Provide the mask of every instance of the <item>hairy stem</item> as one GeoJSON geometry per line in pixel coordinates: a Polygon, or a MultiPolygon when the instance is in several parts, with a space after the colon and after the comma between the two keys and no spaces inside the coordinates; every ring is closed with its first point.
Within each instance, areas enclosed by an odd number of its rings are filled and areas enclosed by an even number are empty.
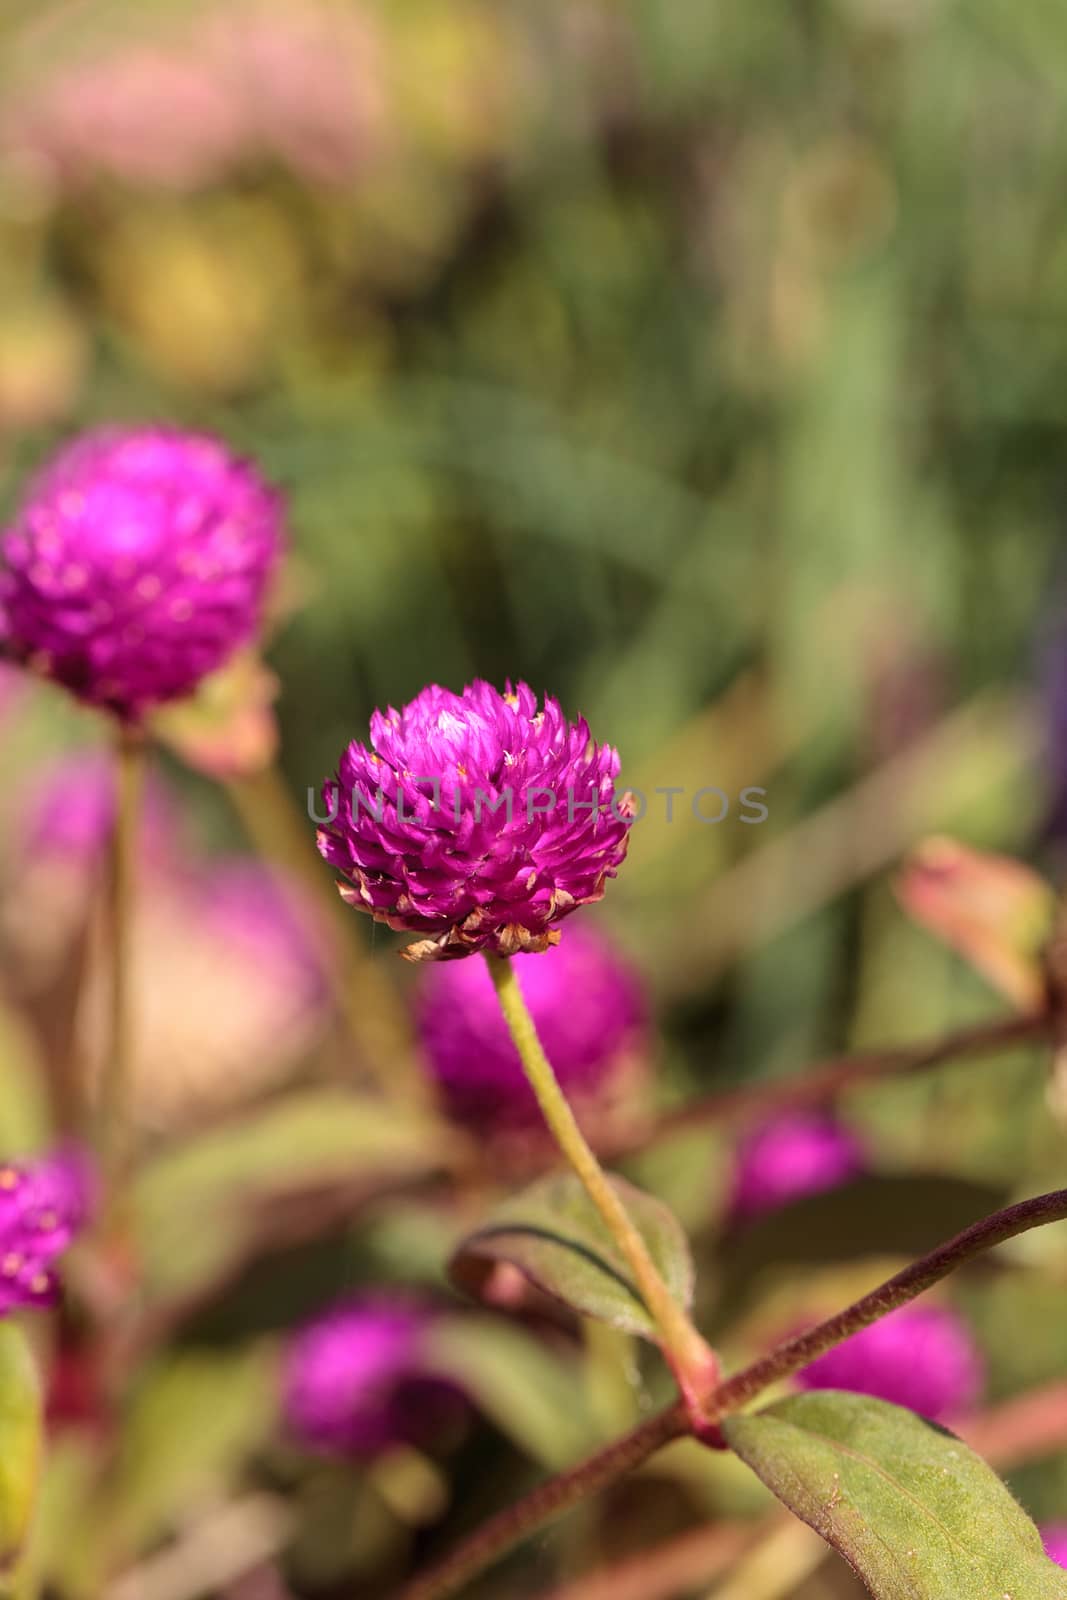
{"type": "Polygon", "coordinates": [[[110,881],[110,919],[111,967],[109,1049],[103,1065],[98,1103],[98,1146],[105,1176],[112,1191],[120,1186],[129,1160],[132,1059],[131,968],[132,926],[136,890],[136,869],[144,763],[144,743],[141,731],[122,724],[118,729],[115,754],[117,788],[110,881]]]}
{"type": "MultiPolygon", "coordinates": [[[[716,1387],[708,1408],[717,1420],[739,1409],[771,1385],[782,1380],[852,1334],[913,1299],[960,1266],[986,1250],[1035,1227],[1067,1218],[1067,1189],[1034,1198],[984,1218],[894,1276],[843,1311],[781,1346],[716,1387]]],[[[633,1469],[664,1444],[697,1431],[684,1403],[680,1401],[563,1475],[546,1482],[520,1502],[487,1522],[442,1562],[403,1590],[397,1600],[445,1600],[506,1552],[578,1500],[601,1489],[633,1469]]]]}
{"type": "Polygon", "coordinates": [[[710,1403],[716,1419],[739,1409],[763,1390],[812,1362],[821,1354],[897,1308],[917,1298],[921,1293],[979,1254],[1030,1229],[1067,1218],[1067,1188],[1033,1198],[982,1219],[892,1277],[853,1304],[804,1333],[790,1339],[719,1386],[710,1403]]]}
{"type": "Polygon", "coordinates": [[[718,1366],[715,1356],[666,1285],[638,1231],[585,1138],[545,1054],[510,959],[487,954],[487,962],[505,1018],[530,1083],[550,1131],[584,1187],[633,1274],[637,1288],[659,1332],[663,1351],[681,1388],[696,1426],[703,1420],[704,1403],[718,1380],[718,1366]]]}
{"type": "Polygon", "coordinates": [[[684,1405],[679,1402],[641,1423],[638,1427],[574,1467],[541,1484],[519,1502],[489,1520],[435,1566],[403,1588],[396,1600],[446,1600],[460,1591],[465,1584],[523,1540],[529,1534],[541,1528],[575,1504],[629,1473],[667,1443],[686,1435],[691,1429],[684,1405]]]}

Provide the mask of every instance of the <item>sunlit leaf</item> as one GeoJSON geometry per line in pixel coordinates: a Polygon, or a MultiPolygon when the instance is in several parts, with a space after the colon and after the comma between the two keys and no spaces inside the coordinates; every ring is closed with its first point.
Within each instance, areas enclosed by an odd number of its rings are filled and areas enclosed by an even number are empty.
{"type": "Polygon", "coordinates": [[[991,1469],[958,1438],[911,1412],[870,1397],[827,1390],[792,1396],[755,1413],[728,1418],[723,1427],[728,1443],[785,1505],[843,1555],[878,1600],[1065,1600],[1067,1575],[1045,1556],[1039,1532],[991,1469]]]}
{"type": "MultiPolygon", "coordinates": [[[[482,1227],[462,1242],[451,1262],[452,1275],[462,1287],[479,1293],[495,1263],[506,1263],[515,1267],[540,1288],[581,1313],[604,1320],[621,1329],[654,1340],[657,1332],[625,1261],[580,1182],[570,1174],[552,1174],[502,1205],[482,1227]]],[[[688,1243],[680,1224],[666,1206],[617,1177],[611,1180],[670,1290],[686,1306],[692,1301],[694,1274],[688,1243]]]]}

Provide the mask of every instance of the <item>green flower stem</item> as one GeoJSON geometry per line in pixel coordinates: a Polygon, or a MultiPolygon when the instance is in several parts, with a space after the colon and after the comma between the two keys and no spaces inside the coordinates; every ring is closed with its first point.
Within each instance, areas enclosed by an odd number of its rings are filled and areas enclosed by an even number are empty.
{"type": "Polygon", "coordinates": [[[98,1098],[98,1145],[104,1174],[112,1194],[122,1185],[130,1155],[130,1100],[133,1054],[131,995],[132,918],[134,913],[136,869],[144,763],[144,739],[139,730],[121,724],[116,735],[115,757],[117,790],[110,879],[110,915],[111,971],[109,1049],[104,1062],[98,1098]]]}
{"type": "Polygon", "coordinates": [[[714,1354],[664,1282],[642,1238],[581,1131],[544,1052],[510,959],[487,953],[486,960],[509,1029],[546,1122],[559,1147],[577,1175],[632,1272],[637,1289],[659,1331],[662,1349],[675,1375],[696,1427],[706,1420],[705,1405],[718,1380],[718,1364],[714,1354]]]}

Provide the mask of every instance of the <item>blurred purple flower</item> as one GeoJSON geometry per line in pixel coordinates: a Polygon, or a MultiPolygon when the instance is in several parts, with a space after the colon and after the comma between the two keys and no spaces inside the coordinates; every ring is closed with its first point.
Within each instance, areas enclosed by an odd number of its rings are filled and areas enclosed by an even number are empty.
{"type": "Polygon", "coordinates": [[[1042,1524],[1040,1530],[1044,1544],[1045,1551],[1049,1558],[1062,1567],[1067,1568],[1067,1523],[1042,1524]]]}
{"type": "MultiPolygon", "coordinates": [[[[170,1130],[246,1101],[283,1081],[315,1045],[330,1021],[335,987],[332,947],[313,896],[302,882],[247,856],[202,856],[190,850],[173,793],[153,770],[144,793],[132,976],[134,1031],[132,1110],[139,1123],[170,1130]]],[[[108,1043],[109,954],[90,909],[104,879],[115,799],[114,770],[105,750],[93,747],[61,757],[37,772],[16,805],[0,876],[0,930],[11,988],[44,1008],[77,962],[84,963],[78,1019],[79,1044],[89,1076],[99,1072],[108,1043]]]]}
{"type": "Polygon", "coordinates": [[[956,1313],[944,1307],[910,1304],[890,1313],[824,1354],[798,1374],[797,1381],[804,1389],[842,1389],[871,1395],[908,1408],[934,1421],[967,1411],[978,1399],[984,1380],[984,1364],[966,1324],[956,1313]]]}
{"type": "Polygon", "coordinates": [[[737,1153],[730,1210],[735,1219],[746,1219],[765,1213],[805,1195],[829,1190],[861,1174],[867,1167],[865,1148],[857,1137],[826,1114],[799,1112],[781,1116],[754,1130],[741,1144],[737,1153]]]}
{"type": "MultiPolygon", "coordinates": [[[[558,947],[551,948],[538,958],[516,957],[520,986],[563,1089],[571,1099],[597,1098],[610,1088],[626,1058],[639,1055],[646,1043],[647,1009],[638,975],[601,937],[584,928],[575,928],[558,947]]],[[[460,1122],[485,1133],[507,1128],[541,1128],[541,1116],[515,1047],[501,1015],[493,984],[483,962],[452,962],[425,967],[417,997],[416,1020],[425,1054],[448,1111],[460,1122]]]]}
{"type": "Polygon", "coordinates": [[[199,895],[201,917],[211,934],[238,956],[274,976],[275,982],[286,988],[293,1009],[300,1012],[326,1006],[330,993],[328,970],[330,955],[320,922],[302,885],[255,859],[235,856],[215,859],[203,872],[199,895]]]}
{"type": "Polygon", "coordinates": [[[297,1333],[290,1344],[284,1372],[283,1411],[292,1434],[306,1446],[324,1452],[369,1456],[397,1443],[428,1443],[455,1419],[464,1405],[456,1386],[428,1371],[421,1345],[431,1314],[409,1302],[375,1297],[338,1305],[297,1333]]]}
{"type": "Polygon", "coordinates": [[[53,1264],[89,1219],[95,1203],[95,1183],[88,1157],[78,1149],[68,1147],[35,1164],[0,1166],[0,1316],[23,1307],[53,1303],[59,1291],[53,1264]]]}
{"type": "Polygon", "coordinates": [[[631,818],[627,797],[615,794],[619,762],[615,749],[593,743],[586,721],[568,722],[556,700],[546,695],[543,711],[526,683],[503,694],[480,679],[457,694],[432,684],[400,711],[375,712],[371,720],[371,747],[354,741],[343,754],[336,779],[325,783],[323,794],[330,820],[318,830],[319,852],[342,874],[341,893],[348,903],[394,928],[431,935],[404,952],[411,959],[448,959],[483,950],[509,955],[521,950],[542,951],[559,940],[558,923],[582,904],[601,898],[606,877],[614,876],[625,855],[631,818]]]}
{"type": "MultiPolygon", "coordinates": [[[[18,833],[20,850],[26,857],[61,857],[88,869],[96,865],[109,849],[114,826],[117,794],[115,764],[110,752],[100,746],[67,753],[37,771],[23,799],[18,833]]],[[[160,862],[171,853],[181,830],[177,814],[168,794],[152,772],[146,784],[141,811],[141,852],[145,862],[160,862]]]]}
{"type": "Polygon", "coordinates": [[[258,631],[267,586],[283,546],[280,499],[251,464],[234,457],[217,439],[167,428],[114,428],[86,434],[62,451],[34,482],[20,513],[0,544],[0,640],[10,657],[61,683],[80,698],[134,721],[153,705],[184,696],[258,631]]]}
{"type": "MultiPolygon", "coordinates": [[[[286,1080],[322,1036],[332,1011],[331,952],[314,905],[301,882],[245,857],[215,857],[193,867],[161,876],[142,899],[135,928],[140,953],[135,961],[133,1005],[136,1023],[132,1094],[134,1114],[145,1127],[175,1130],[249,1102],[286,1080]]],[[[99,1068],[106,1045],[106,969],[93,972],[85,1015],[87,1056],[99,1068]]]]}

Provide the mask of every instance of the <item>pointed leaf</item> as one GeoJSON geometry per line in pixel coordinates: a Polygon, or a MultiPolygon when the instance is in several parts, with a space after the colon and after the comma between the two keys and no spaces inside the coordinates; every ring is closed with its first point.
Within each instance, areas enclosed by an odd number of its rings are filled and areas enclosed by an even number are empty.
{"type": "MultiPolygon", "coordinates": [[[[578,1179],[569,1173],[549,1175],[497,1209],[487,1223],[461,1243],[450,1264],[453,1277],[462,1288],[479,1295],[497,1263],[515,1266],[535,1285],[579,1312],[654,1341],[657,1330],[631,1277],[630,1269],[578,1179]]],[[[670,1290],[686,1307],[692,1302],[693,1266],[685,1233],[666,1205],[614,1176],[612,1182],[670,1290]]]]}
{"type": "Polygon", "coordinates": [[[9,1569],[17,1557],[25,1537],[36,1493],[42,1442],[42,1419],[40,1387],[36,1366],[24,1336],[19,1328],[7,1322],[0,1324],[0,1569],[9,1569]]]}
{"type": "Polygon", "coordinates": [[[878,1600],[1066,1600],[1067,1574],[1045,1556],[1039,1532],[992,1470],[959,1439],[911,1412],[867,1396],[833,1391],[815,1391],[787,1398],[756,1413],[728,1418],[722,1427],[728,1443],[790,1510],[812,1527],[846,1559],[878,1600]]]}

